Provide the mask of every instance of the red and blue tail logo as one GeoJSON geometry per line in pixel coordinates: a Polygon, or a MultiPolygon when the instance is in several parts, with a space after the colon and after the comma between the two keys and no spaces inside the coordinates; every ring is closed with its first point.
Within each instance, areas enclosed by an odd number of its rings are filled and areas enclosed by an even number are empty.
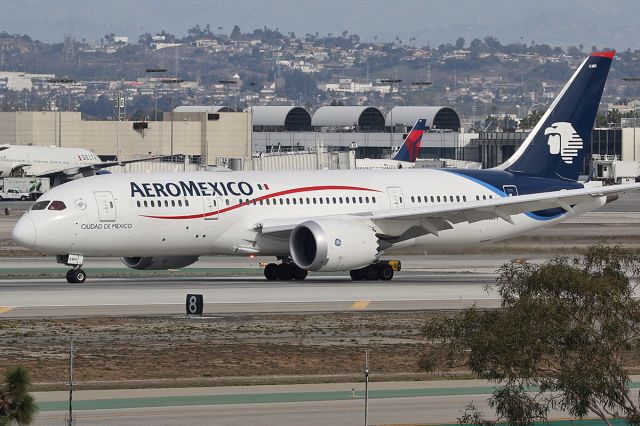
{"type": "Polygon", "coordinates": [[[426,130],[426,119],[419,119],[415,124],[405,139],[403,144],[392,159],[398,161],[415,162],[418,157],[421,145],[422,137],[426,130]]]}

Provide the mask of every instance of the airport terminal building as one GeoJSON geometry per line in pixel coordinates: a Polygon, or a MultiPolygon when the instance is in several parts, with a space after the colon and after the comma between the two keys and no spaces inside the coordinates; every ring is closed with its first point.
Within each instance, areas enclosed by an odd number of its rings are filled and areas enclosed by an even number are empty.
{"type": "MultiPolygon", "coordinates": [[[[404,138],[417,119],[426,117],[429,130],[423,137],[420,158],[447,159],[480,162],[483,167],[494,167],[508,158],[526,138],[527,133],[491,132],[465,133],[459,115],[454,109],[444,106],[397,106],[385,112],[373,106],[324,106],[311,113],[304,108],[296,106],[254,106],[243,112],[235,112],[232,108],[221,106],[182,106],[164,114],[161,121],[101,121],[83,120],[79,112],[44,111],[40,112],[0,112],[0,144],[76,147],[86,148],[106,159],[128,160],[153,155],[187,155],[190,162],[204,166],[226,164],[227,159],[239,159],[244,162],[266,154],[301,152],[334,152],[355,151],[356,158],[388,158],[401,145],[404,138]]],[[[622,160],[637,161],[640,157],[640,144],[634,144],[635,133],[631,127],[613,129],[598,129],[593,132],[592,142],[585,144],[590,153],[616,155],[622,160]]]]}

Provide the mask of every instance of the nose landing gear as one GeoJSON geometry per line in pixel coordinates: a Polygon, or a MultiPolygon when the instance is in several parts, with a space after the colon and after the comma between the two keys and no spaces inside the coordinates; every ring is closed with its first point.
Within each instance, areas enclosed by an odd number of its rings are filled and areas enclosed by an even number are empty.
{"type": "Polygon", "coordinates": [[[67,272],[66,277],[68,283],[84,283],[86,279],[86,275],[84,271],[82,269],[78,268],[76,269],[72,269],[67,272]]]}
{"type": "Polygon", "coordinates": [[[78,255],[71,254],[67,255],[60,255],[56,256],[57,263],[64,264],[73,268],[66,273],[66,279],[68,283],[75,284],[80,284],[85,282],[86,278],[86,273],[81,269],[83,262],[83,255],[78,255]]]}

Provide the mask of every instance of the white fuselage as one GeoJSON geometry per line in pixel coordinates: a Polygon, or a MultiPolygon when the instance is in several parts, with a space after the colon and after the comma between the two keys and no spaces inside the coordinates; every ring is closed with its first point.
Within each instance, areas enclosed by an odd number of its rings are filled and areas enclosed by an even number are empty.
{"type": "Polygon", "coordinates": [[[37,176],[72,168],[98,164],[102,162],[98,156],[89,150],[78,148],[50,147],[15,145],[0,145],[0,176],[9,176],[12,174],[23,174],[21,173],[16,173],[17,169],[22,169],[27,176],[37,176]]]}
{"type": "MultiPolygon", "coordinates": [[[[44,194],[39,201],[62,201],[67,208],[60,210],[30,210],[20,221],[32,222],[35,229],[34,244],[38,251],[53,254],[78,254],[86,256],[137,256],[233,254],[289,255],[287,240],[262,235],[258,225],[266,220],[317,218],[332,215],[349,215],[349,220],[366,220],[367,213],[392,209],[451,204],[458,205],[502,196],[485,186],[465,177],[444,170],[412,169],[408,170],[379,170],[267,172],[210,172],[131,174],[95,176],[67,183],[44,194]]],[[[385,253],[402,248],[422,249],[469,246],[499,240],[551,225],[604,204],[604,197],[594,197],[593,201],[575,207],[572,211],[556,217],[543,220],[524,214],[513,215],[511,223],[499,218],[471,223],[461,222],[437,235],[429,234],[393,245],[385,253]]]]}

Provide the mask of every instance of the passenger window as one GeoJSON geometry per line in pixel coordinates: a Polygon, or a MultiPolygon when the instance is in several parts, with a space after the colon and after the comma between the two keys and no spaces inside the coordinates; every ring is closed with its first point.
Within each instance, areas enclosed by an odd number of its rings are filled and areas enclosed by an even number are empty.
{"type": "Polygon", "coordinates": [[[182,207],[182,200],[178,200],[178,206],[181,207],[182,207]]]}
{"type": "Polygon", "coordinates": [[[319,200],[319,204],[323,204],[323,200],[320,196],[319,200]]]}
{"type": "Polygon", "coordinates": [[[476,200],[480,200],[480,199],[479,195],[476,195],[476,200]]]}
{"type": "Polygon", "coordinates": [[[361,197],[359,197],[359,203],[363,204],[361,203],[363,203],[363,198],[361,197]]]}
{"type": "Polygon", "coordinates": [[[343,204],[343,198],[341,197],[339,197],[339,203],[342,204],[343,204]]]}
{"type": "Polygon", "coordinates": [[[270,199],[266,199],[266,201],[265,199],[266,205],[270,205],[270,199]]]}
{"type": "Polygon", "coordinates": [[[452,195],[448,198],[450,198],[450,202],[454,202],[454,197],[452,195]]]}
{"type": "Polygon", "coordinates": [[[417,197],[418,203],[420,203],[422,202],[421,196],[419,196],[417,197]]]}
{"type": "Polygon", "coordinates": [[[330,198],[328,197],[326,197],[326,204],[330,204],[330,198]]]}
{"type": "Polygon", "coordinates": [[[483,200],[486,200],[486,198],[487,200],[486,195],[484,195],[482,196],[483,200]]]}
{"type": "Polygon", "coordinates": [[[259,204],[262,205],[263,205],[263,200],[261,200],[263,199],[259,200],[259,204]]]}
{"type": "Polygon", "coordinates": [[[155,207],[155,203],[152,199],[150,202],[151,207],[155,207]]]}
{"type": "Polygon", "coordinates": [[[376,203],[376,198],[374,197],[372,197],[372,202],[375,203],[376,203]]]}
{"type": "Polygon", "coordinates": [[[439,203],[441,200],[440,196],[437,196],[437,202],[439,203]]]}
{"type": "Polygon", "coordinates": [[[460,197],[458,196],[456,196],[456,201],[459,202],[460,202],[460,197]]]}
{"type": "Polygon", "coordinates": [[[312,204],[310,203],[310,199],[308,196],[306,199],[306,203],[308,204],[312,204]]]}
{"type": "MultiPolygon", "coordinates": [[[[369,201],[369,197],[365,197],[366,202],[368,205],[369,201]]],[[[400,197],[400,202],[402,202],[402,197],[400,197]]]]}
{"type": "MultiPolygon", "coordinates": [[[[138,209],[140,206],[141,208],[141,203],[138,199],[137,204],[138,209]]],[[[34,209],[33,206],[32,209],[34,209]]],[[[38,204],[37,202],[36,204],[38,204]]]]}
{"type": "Polygon", "coordinates": [[[148,204],[146,200],[144,200],[143,204],[144,202],[144,207],[148,207],[148,204]]]}
{"type": "Polygon", "coordinates": [[[466,199],[466,195],[463,195],[463,202],[464,202],[468,201],[466,199]]]}
{"type": "Polygon", "coordinates": [[[414,196],[411,196],[411,201],[412,203],[415,202],[414,196]]]}
{"type": "Polygon", "coordinates": [[[431,196],[430,199],[430,200],[433,204],[434,200],[434,196],[431,196]]]}
{"type": "Polygon", "coordinates": [[[299,204],[302,205],[304,204],[304,200],[301,196],[299,199],[299,204]]]}
{"type": "Polygon", "coordinates": [[[491,195],[489,195],[489,198],[491,199],[494,197],[491,195]]]}
{"type": "Polygon", "coordinates": [[[290,204],[290,200],[288,197],[286,200],[286,204],[289,205],[290,204]]]}
{"type": "Polygon", "coordinates": [[[281,199],[283,198],[279,199],[280,203],[280,205],[283,205],[283,199],[281,199]]]}
{"type": "Polygon", "coordinates": [[[356,204],[356,197],[352,197],[352,203],[355,204],[356,204]]]}
{"type": "MultiPolygon", "coordinates": [[[[164,202],[166,208],[167,206],[168,208],[169,204],[168,200],[165,200],[164,202]]],[[[214,202],[215,204],[215,201],[214,202]]]]}
{"type": "Polygon", "coordinates": [[[230,203],[229,199],[226,199],[225,201],[227,206],[231,205],[230,204],[230,203]]]}
{"type": "Polygon", "coordinates": [[[294,197],[292,200],[294,205],[296,205],[296,200],[294,197]]]}
{"type": "Polygon", "coordinates": [[[315,205],[317,201],[317,200],[314,196],[313,200],[313,204],[315,205]]]}
{"type": "Polygon", "coordinates": [[[349,204],[349,197],[345,197],[345,203],[348,204],[349,204]]]}
{"type": "Polygon", "coordinates": [[[334,197],[332,198],[333,204],[336,204],[336,197],[334,197]]]}

